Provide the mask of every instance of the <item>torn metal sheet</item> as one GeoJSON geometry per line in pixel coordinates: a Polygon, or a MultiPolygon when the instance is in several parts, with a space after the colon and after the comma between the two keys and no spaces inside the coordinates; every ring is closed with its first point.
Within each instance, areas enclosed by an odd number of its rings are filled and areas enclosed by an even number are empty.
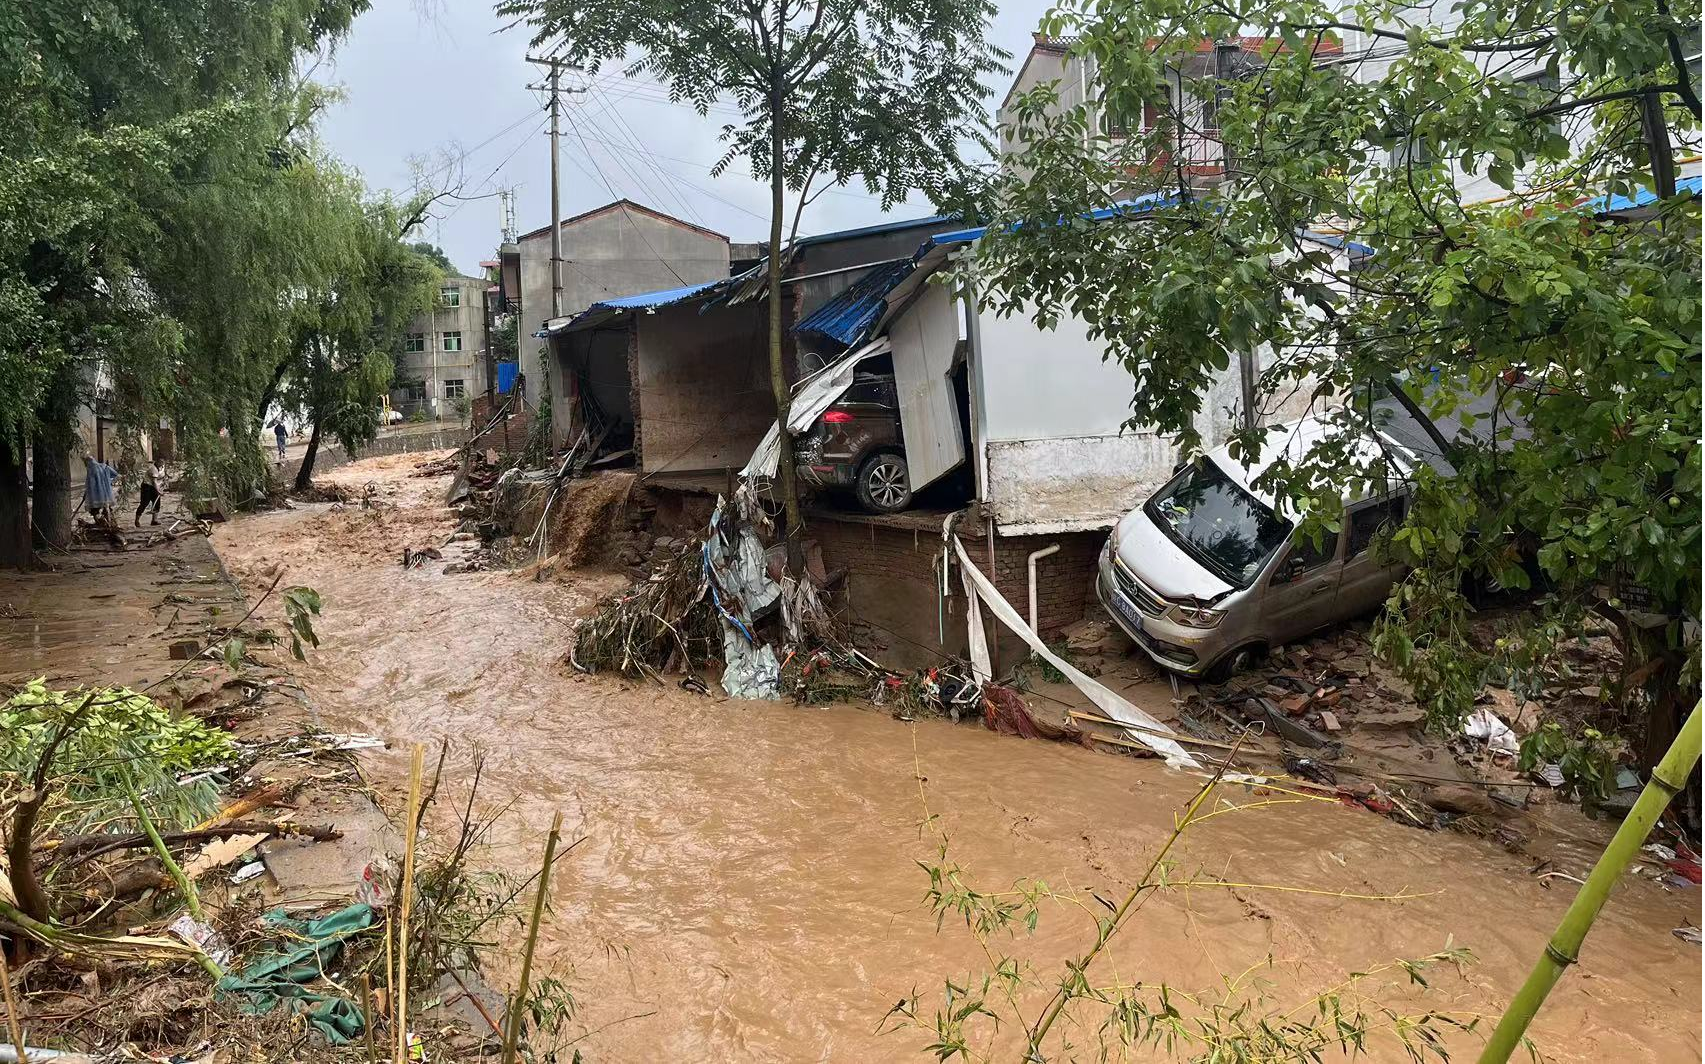
{"type": "Polygon", "coordinates": [[[772,605],[782,593],[781,585],[769,577],[765,549],[751,525],[741,525],[731,537],[728,533],[726,500],[719,498],[703,549],[703,561],[709,588],[723,628],[725,669],[721,683],[731,698],[776,700],[780,695],[780,666],[770,645],[758,645],[751,631],[754,616],[772,605]]]}
{"type": "Polygon", "coordinates": [[[772,647],[768,645],[759,646],[752,643],[736,628],[725,620],[723,625],[725,669],[720,683],[730,698],[748,700],[775,700],[779,698],[780,684],[780,667],[772,647]]]}
{"type": "MultiPolygon", "coordinates": [[[[863,360],[886,353],[891,349],[886,337],[872,341],[807,377],[795,386],[789,408],[788,427],[790,432],[796,435],[805,431],[852,385],[857,366],[863,360]]],[[[779,463],[779,430],[773,422],[741,473],[742,478],[775,477],[779,463]]]]}
{"type": "Polygon", "coordinates": [[[958,408],[950,378],[957,346],[959,327],[958,303],[952,290],[943,285],[930,285],[891,326],[892,357],[910,487],[915,493],[959,466],[966,458],[958,408]]]}
{"type": "Polygon", "coordinates": [[[1051,651],[972,561],[958,536],[954,535],[953,540],[968,598],[968,635],[975,678],[981,683],[992,679],[989,653],[980,618],[979,599],[988,606],[994,616],[1023,639],[1030,648],[1059,671],[1106,715],[1124,726],[1131,738],[1153,750],[1174,768],[1199,769],[1201,764],[1169,736],[1175,734],[1163,724],[1114,692],[1097,682],[1051,651]]]}

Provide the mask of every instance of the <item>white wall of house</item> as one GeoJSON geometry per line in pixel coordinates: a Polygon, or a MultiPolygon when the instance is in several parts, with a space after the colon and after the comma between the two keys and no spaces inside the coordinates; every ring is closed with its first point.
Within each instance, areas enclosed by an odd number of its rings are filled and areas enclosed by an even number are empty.
{"type": "MultiPolygon", "coordinates": [[[[1051,331],[1038,327],[1027,310],[1008,317],[984,309],[973,317],[972,382],[978,419],[975,441],[981,452],[980,492],[1002,534],[1037,534],[1107,528],[1168,479],[1179,454],[1172,440],[1148,429],[1124,430],[1132,411],[1134,380],[1121,362],[1103,358],[1106,344],[1090,337],[1087,324],[1074,316],[1063,317],[1051,331]]],[[[1236,420],[1237,375],[1235,366],[1207,393],[1198,427],[1210,444],[1225,439],[1236,420]]]]}
{"type": "MultiPolygon", "coordinates": [[[[1344,34],[1344,55],[1323,65],[1339,66],[1355,81],[1368,85],[1386,78],[1392,66],[1406,55],[1406,43],[1365,32],[1349,31],[1344,34]]],[[[1405,9],[1407,18],[1379,28],[1403,33],[1410,27],[1424,27],[1434,36],[1445,36],[1461,22],[1460,12],[1444,0],[1425,0],[1405,9]]],[[[1471,57],[1483,73],[1511,81],[1531,80],[1544,85],[1543,64],[1523,53],[1479,53],[1471,57]]],[[[1486,176],[1487,159],[1478,165],[1472,174],[1454,162],[1450,168],[1464,203],[1491,201],[1511,194],[1486,176]]],[[[1594,134],[1591,108],[1559,116],[1559,127],[1577,150],[1583,148],[1594,134]]],[[[1677,153],[1683,160],[1677,171],[1680,177],[1699,173],[1697,137],[1693,138],[1691,148],[1677,139],[1677,153]]],[[[1696,37],[1687,46],[1696,88],[1700,83],[1699,44],[1696,37]]],[[[1405,157],[1401,149],[1387,153],[1388,164],[1401,166],[1405,157]]],[[[1523,191],[1530,173],[1518,173],[1515,192],[1523,191]]],[[[1565,71],[1564,81],[1571,79],[1565,71]]]]}

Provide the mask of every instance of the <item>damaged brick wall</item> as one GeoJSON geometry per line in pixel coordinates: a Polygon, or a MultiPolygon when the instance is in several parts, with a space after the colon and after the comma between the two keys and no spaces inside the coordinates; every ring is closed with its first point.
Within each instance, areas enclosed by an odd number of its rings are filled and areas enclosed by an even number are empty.
{"type": "MultiPolygon", "coordinates": [[[[866,519],[856,515],[836,516],[817,511],[808,518],[809,535],[822,547],[824,567],[831,572],[844,569],[848,574],[848,603],[855,616],[896,635],[902,642],[940,648],[946,654],[964,652],[964,597],[957,568],[952,572],[953,592],[944,617],[938,614],[937,567],[941,549],[939,519],[918,520],[909,527],[866,519]],[[945,643],[939,637],[939,625],[947,629],[945,643]]],[[[1058,543],[1062,550],[1038,562],[1038,623],[1046,639],[1083,617],[1087,605],[1094,601],[1093,585],[1098,554],[1107,534],[1097,531],[1044,536],[997,537],[991,564],[986,536],[967,532],[962,536],[969,554],[1021,616],[1028,613],[1028,553],[1058,543]]]]}

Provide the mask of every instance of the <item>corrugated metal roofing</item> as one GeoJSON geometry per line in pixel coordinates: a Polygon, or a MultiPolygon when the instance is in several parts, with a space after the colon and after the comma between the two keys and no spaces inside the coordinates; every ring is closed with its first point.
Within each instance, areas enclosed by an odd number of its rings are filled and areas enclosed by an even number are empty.
{"type": "Polygon", "coordinates": [[[707,282],[670,289],[613,297],[593,303],[577,315],[548,325],[546,330],[536,336],[575,331],[595,326],[626,313],[651,310],[684,302],[731,284],[733,280],[725,278],[707,282]]]}
{"type": "Polygon", "coordinates": [[[599,301],[588,306],[587,312],[602,309],[628,310],[635,309],[649,309],[678,303],[727,283],[726,278],[693,285],[617,297],[599,301]]]}
{"type": "Polygon", "coordinates": [[[817,244],[857,238],[929,226],[947,226],[959,220],[956,215],[940,215],[878,224],[869,226],[802,237],[794,242],[793,248],[805,247],[817,244]]]}
{"type": "MultiPolygon", "coordinates": [[[[1155,192],[1085,213],[1084,217],[1090,220],[1099,221],[1145,213],[1151,210],[1174,205],[1180,201],[1173,193],[1155,192]]],[[[983,226],[935,234],[926,243],[925,248],[972,241],[981,237],[988,227],[983,226]]]]}
{"type": "Polygon", "coordinates": [[[858,343],[881,316],[885,306],[885,296],[914,268],[911,260],[901,259],[877,268],[823,304],[795,326],[794,333],[821,335],[850,347],[858,343]]]}
{"type": "MultiPolygon", "coordinates": [[[[1638,189],[1632,198],[1618,194],[1600,196],[1585,201],[1583,206],[1595,213],[1610,213],[1618,211],[1630,210],[1650,205],[1658,201],[1658,196],[1653,189],[1643,187],[1638,189]]],[[[1701,195],[1701,175],[1696,175],[1680,179],[1676,183],[1677,194],[1689,193],[1696,195],[1701,195]]]]}

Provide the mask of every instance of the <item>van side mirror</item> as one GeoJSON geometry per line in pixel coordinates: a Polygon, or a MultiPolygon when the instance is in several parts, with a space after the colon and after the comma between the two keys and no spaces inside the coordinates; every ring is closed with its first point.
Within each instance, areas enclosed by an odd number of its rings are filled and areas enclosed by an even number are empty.
{"type": "Polygon", "coordinates": [[[1276,574],[1274,583],[1289,583],[1294,581],[1304,572],[1304,559],[1299,553],[1292,553],[1281,564],[1276,574]]]}

